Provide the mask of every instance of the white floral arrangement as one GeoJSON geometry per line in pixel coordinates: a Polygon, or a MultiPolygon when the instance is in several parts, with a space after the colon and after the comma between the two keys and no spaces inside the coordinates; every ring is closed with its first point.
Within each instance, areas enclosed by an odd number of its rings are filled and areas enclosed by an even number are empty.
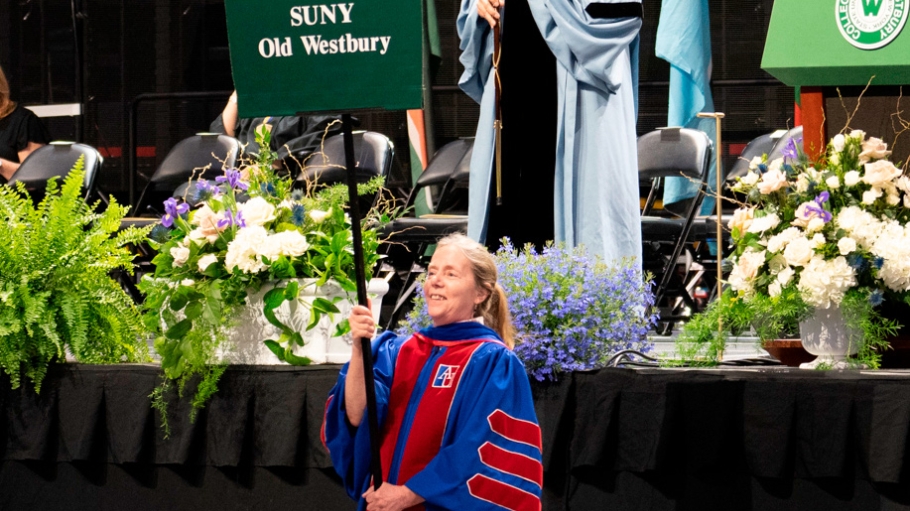
{"type": "Polygon", "coordinates": [[[823,156],[813,163],[800,148],[799,140],[791,140],[778,159],[768,162],[767,155],[752,159],[749,172],[731,188],[746,199],[728,224],[734,246],[732,257],[733,267],[728,279],[730,288],[712,309],[713,319],[719,314],[732,329],[749,327],[748,323],[765,322],[769,326],[757,328],[763,338],[772,337],[784,325],[792,327],[815,309],[841,308],[848,323],[864,331],[864,361],[875,363],[875,354],[868,351],[886,345],[884,339],[899,327],[895,321],[882,317],[877,308],[885,299],[906,302],[910,294],[910,178],[888,158],[891,153],[883,141],[855,130],[847,134],[839,134],[830,141],[823,156]]]}
{"type": "MultiPolygon", "coordinates": [[[[149,235],[149,244],[159,252],[153,261],[155,272],[141,281],[138,288],[145,294],[143,321],[155,338],[154,345],[166,377],[180,381],[181,386],[195,373],[203,376],[193,407],[199,408],[213,391],[222,370],[215,355],[236,321],[238,308],[244,306],[247,298],[267,284],[272,287],[264,296],[263,316],[283,333],[277,338],[262,340],[280,361],[298,365],[308,365],[309,359],[295,355],[294,348],[304,346],[302,332],[280,322],[274,311],[286,301],[297,300],[301,290],[297,279],[314,279],[317,288],[331,281],[352,296],[356,293],[352,222],[345,209],[349,194],[345,184],[321,187],[314,183],[301,184],[273,169],[276,155],[269,149],[271,127],[266,123],[255,129],[260,152],[255,159],[243,157],[237,168],[226,168],[216,182],[196,181],[185,203],[172,197],[164,203],[165,214],[149,235]],[[190,203],[202,205],[191,211],[190,203]]],[[[368,211],[361,224],[365,268],[368,275],[379,260],[379,230],[395,216],[390,203],[379,201],[379,206],[368,211]]],[[[313,328],[326,315],[332,316],[336,336],[348,332],[347,320],[338,316],[339,309],[326,298],[316,298],[311,305],[298,300],[303,306],[311,306],[309,328],[313,328]]],[[[358,186],[359,195],[374,195],[382,189],[381,177],[358,186]]]]}
{"type": "Polygon", "coordinates": [[[731,287],[745,297],[760,292],[778,298],[787,287],[795,288],[803,300],[812,307],[827,308],[840,305],[848,291],[857,290],[866,294],[873,305],[878,305],[887,294],[903,294],[910,290],[910,232],[907,227],[910,211],[910,179],[888,159],[887,143],[854,129],[849,135],[838,134],[828,143],[827,160],[813,165],[793,140],[784,151],[784,156],[768,163],[766,156],[753,159],[748,173],[732,189],[745,195],[748,203],[736,211],[729,224],[736,247],[734,269],[729,278],[731,287]]]}

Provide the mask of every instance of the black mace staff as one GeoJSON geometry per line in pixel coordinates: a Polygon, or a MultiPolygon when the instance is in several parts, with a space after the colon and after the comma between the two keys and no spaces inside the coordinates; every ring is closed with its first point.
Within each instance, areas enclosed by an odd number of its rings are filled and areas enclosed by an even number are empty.
{"type": "MultiPolygon", "coordinates": [[[[342,130],[347,173],[347,181],[349,193],[349,211],[351,220],[358,305],[368,306],[364,258],[361,229],[361,217],[359,209],[359,196],[357,189],[351,115],[342,113],[342,130]]],[[[380,442],[371,345],[371,340],[367,338],[354,339],[361,345],[367,403],[367,412],[370,442],[371,460],[370,466],[374,490],[378,490],[382,483],[382,469],[380,455],[380,442]]]]}
{"type": "Polygon", "coordinates": [[[502,88],[499,71],[499,66],[501,54],[502,18],[502,8],[497,9],[501,16],[493,28],[493,48],[492,63],[494,74],[494,101],[495,119],[493,124],[495,136],[495,163],[496,185],[496,205],[502,205],[503,201],[502,196],[502,132],[503,125],[501,104],[502,88]]]}

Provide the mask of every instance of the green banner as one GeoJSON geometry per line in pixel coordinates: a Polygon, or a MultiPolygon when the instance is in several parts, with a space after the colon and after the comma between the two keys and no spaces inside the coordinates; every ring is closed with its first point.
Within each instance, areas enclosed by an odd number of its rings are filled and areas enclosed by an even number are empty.
{"type": "Polygon", "coordinates": [[[352,2],[301,5],[300,0],[225,0],[233,77],[238,94],[239,116],[244,117],[294,115],[300,112],[337,111],[378,108],[389,110],[422,108],[423,96],[422,47],[422,0],[356,0],[352,2]]]}

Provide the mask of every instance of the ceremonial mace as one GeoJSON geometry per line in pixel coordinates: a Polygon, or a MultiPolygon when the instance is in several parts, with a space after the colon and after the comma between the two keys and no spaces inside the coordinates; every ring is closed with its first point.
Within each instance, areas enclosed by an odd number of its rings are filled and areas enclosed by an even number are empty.
{"type": "Polygon", "coordinates": [[[492,63],[494,74],[494,101],[495,119],[493,124],[495,136],[495,162],[496,184],[496,205],[502,205],[502,177],[501,173],[502,153],[502,121],[501,98],[502,90],[499,72],[498,68],[501,54],[502,12],[501,6],[497,11],[500,15],[499,20],[493,28],[493,48],[492,63]]]}
{"type": "MultiPolygon", "coordinates": [[[[355,173],[356,160],[355,162],[352,129],[352,120],[350,114],[342,114],[342,130],[347,173],[347,182],[349,194],[349,203],[353,244],[358,304],[366,307],[368,303],[361,229],[360,223],[359,198],[355,173]]],[[[380,455],[380,441],[371,344],[371,340],[367,338],[354,339],[361,345],[366,395],[371,457],[370,467],[374,490],[378,490],[382,483],[382,471],[380,455]]]]}
{"type": "MultiPolygon", "coordinates": [[[[717,293],[717,299],[720,305],[722,298],[722,189],[722,160],[721,125],[721,119],[725,117],[725,113],[717,112],[710,113],[706,112],[696,114],[700,118],[714,118],[716,122],[716,147],[715,151],[716,159],[716,173],[715,186],[716,214],[717,218],[716,225],[716,246],[717,254],[716,269],[717,275],[716,279],[717,293]]],[[[718,331],[719,335],[723,336],[723,321],[720,315],[718,317],[718,331]]],[[[723,360],[723,350],[718,352],[718,360],[723,360]]]]}

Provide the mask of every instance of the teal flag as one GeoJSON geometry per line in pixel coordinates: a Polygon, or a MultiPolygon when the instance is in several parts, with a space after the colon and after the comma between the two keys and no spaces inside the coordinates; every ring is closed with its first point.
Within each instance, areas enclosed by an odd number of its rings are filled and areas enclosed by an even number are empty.
{"type": "MultiPolygon", "coordinates": [[[[711,46],[709,8],[708,0],[663,0],[656,39],[656,55],[671,64],[668,115],[667,126],[678,126],[699,129],[707,133],[712,141],[716,140],[715,119],[700,119],[695,116],[700,112],[714,112],[714,105],[710,88],[711,70],[711,46]]],[[[687,179],[681,177],[666,179],[663,202],[668,204],[695,197],[698,186],[687,179]]],[[[715,206],[714,194],[716,178],[716,158],[721,149],[715,147],[710,164],[708,180],[708,195],[702,203],[701,214],[711,214],[715,206]]]]}

